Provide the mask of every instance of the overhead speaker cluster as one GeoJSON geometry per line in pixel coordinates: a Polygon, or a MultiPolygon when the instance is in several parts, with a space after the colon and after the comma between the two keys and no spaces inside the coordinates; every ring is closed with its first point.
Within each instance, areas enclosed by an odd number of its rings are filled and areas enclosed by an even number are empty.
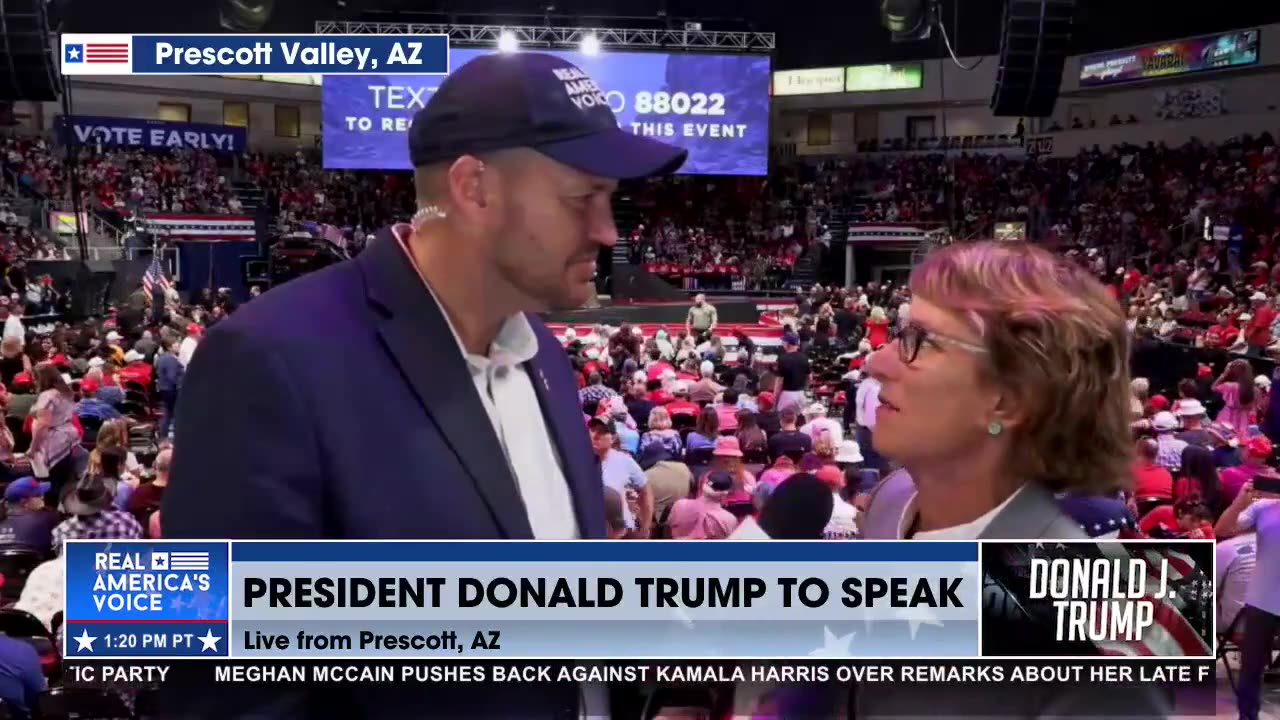
{"type": "Polygon", "coordinates": [[[30,100],[35,101],[55,101],[60,97],[62,88],[61,77],[53,45],[54,39],[49,26],[46,0],[0,0],[0,101],[30,100]]]}
{"type": "Polygon", "coordinates": [[[1052,113],[1060,88],[1066,58],[1069,54],[1077,0],[1006,0],[997,74],[991,107],[995,116],[1044,117],[1052,113]]]}

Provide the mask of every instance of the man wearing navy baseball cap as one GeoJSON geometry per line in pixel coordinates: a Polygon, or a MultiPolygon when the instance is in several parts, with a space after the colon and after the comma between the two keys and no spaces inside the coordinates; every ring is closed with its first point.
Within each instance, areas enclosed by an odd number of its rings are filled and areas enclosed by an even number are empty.
{"type": "MultiPolygon", "coordinates": [[[[211,329],[188,366],[178,412],[172,481],[161,506],[166,538],[552,539],[605,538],[602,474],[582,421],[575,378],[562,347],[534,313],[580,306],[590,297],[598,253],[618,240],[610,200],[619,180],[676,171],[686,151],[620,130],[600,88],[576,66],[548,54],[520,53],[477,57],[448,76],[413,122],[408,138],[418,205],[411,222],[387,228],[356,258],[276,287],[211,329]]],[[[218,688],[173,683],[171,717],[577,718],[587,698],[573,683],[502,686],[409,684],[363,688],[218,688]]]]}
{"type": "Polygon", "coordinates": [[[12,481],[6,487],[4,493],[4,512],[0,522],[0,545],[25,547],[44,554],[51,550],[51,533],[60,521],[58,515],[45,508],[44,497],[49,491],[50,483],[37,481],[34,477],[24,477],[12,481]]]}

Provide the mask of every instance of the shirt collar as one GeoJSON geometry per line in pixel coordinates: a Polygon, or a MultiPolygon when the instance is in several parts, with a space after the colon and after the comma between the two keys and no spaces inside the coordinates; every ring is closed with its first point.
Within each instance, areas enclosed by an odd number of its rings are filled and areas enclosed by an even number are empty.
{"type": "Polygon", "coordinates": [[[392,231],[410,263],[418,274],[430,296],[442,313],[459,349],[473,371],[482,371],[486,364],[509,365],[518,365],[532,360],[538,352],[538,339],[524,313],[515,313],[505,320],[489,349],[488,356],[477,355],[467,351],[446,308],[442,304],[428,281],[417,268],[407,243],[412,233],[412,225],[401,223],[393,226],[392,231]]]}
{"type": "MultiPolygon", "coordinates": [[[[955,526],[931,531],[918,531],[910,539],[929,540],[951,539],[956,540],[977,540],[998,514],[1006,508],[1025,488],[1025,484],[1006,498],[1002,503],[970,522],[955,526]]],[[[898,538],[906,539],[906,534],[915,521],[918,492],[911,497],[904,510],[899,526],[898,538]]]]}

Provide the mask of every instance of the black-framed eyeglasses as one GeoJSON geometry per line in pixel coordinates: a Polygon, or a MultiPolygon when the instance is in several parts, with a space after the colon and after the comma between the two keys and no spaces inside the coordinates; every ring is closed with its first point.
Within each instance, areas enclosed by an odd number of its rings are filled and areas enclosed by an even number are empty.
{"type": "Polygon", "coordinates": [[[922,346],[930,343],[936,347],[949,346],[980,354],[985,354],[989,351],[985,347],[929,330],[919,325],[910,324],[895,333],[893,338],[898,345],[899,356],[901,361],[908,365],[914,362],[918,355],[922,346]]]}

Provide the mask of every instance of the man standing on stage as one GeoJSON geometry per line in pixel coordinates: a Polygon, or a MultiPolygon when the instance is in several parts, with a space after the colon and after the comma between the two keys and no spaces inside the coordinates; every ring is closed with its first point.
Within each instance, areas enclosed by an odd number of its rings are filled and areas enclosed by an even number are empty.
{"type": "Polygon", "coordinates": [[[704,294],[699,293],[694,299],[694,304],[689,309],[686,324],[686,328],[689,334],[695,338],[695,342],[700,343],[710,338],[718,323],[717,311],[714,306],[707,302],[704,294]]]}

